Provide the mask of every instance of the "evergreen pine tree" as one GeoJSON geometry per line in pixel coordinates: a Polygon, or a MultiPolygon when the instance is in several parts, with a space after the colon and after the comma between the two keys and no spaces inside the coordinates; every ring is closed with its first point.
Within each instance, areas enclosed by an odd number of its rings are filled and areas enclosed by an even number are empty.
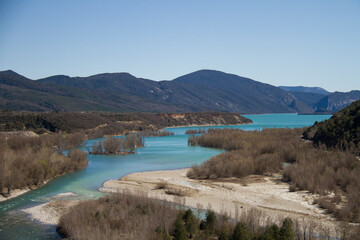
{"type": "Polygon", "coordinates": [[[190,238],[192,238],[198,228],[198,222],[196,218],[191,209],[187,209],[189,210],[185,211],[183,218],[185,222],[185,227],[188,234],[190,238]]]}
{"type": "Polygon", "coordinates": [[[242,223],[237,223],[234,229],[233,235],[232,236],[232,240],[251,240],[252,238],[251,234],[246,226],[242,223]]]}
{"type": "Polygon", "coordinates": [[[184,226],[182,221],[181,214],[179,214],[174,224],[174,232],[173,237],[174,235],[174,240],[185,240],[187,239],[186,235],[186,231],[185,226],[184,226]]]}
{"type": "Polygon", "coordinates": [[[209,210],[206,215],[206,230],[211,233],[215,230],[216,218],[216,213],[215,215],[214,211],[209,210]]]}
{"type": "Polygon", "coordinates": [[[285,218],[282,224],[280,231],[280,236],[281,240],[293,240],[295,239],[294,235],[293,224],[292,220],[289,218],[285,218]]]}

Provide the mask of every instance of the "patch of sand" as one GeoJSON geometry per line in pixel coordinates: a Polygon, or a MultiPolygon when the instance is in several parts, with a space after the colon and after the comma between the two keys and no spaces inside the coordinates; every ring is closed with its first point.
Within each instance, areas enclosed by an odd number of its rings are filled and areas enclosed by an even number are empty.
{"type": "Polygon", "coordinates": [[[306,222],[316,222],[329,229],[335,229],[337,225],[336,221],[329,215],[325,214],[323,210],[312,204],[314,199],[318,196],[304,192],[289,192],[289,185],[280,181],[278,176],[252,176],[242,179],[208,180],[197,180],[186,178],[187,169],[136,173],[125,176],[118,180],[110,180],[105,182],[99,190],[103,192],[131,193],[136,194],[147,194],[148,197],[181,203],[194,208],[206,208],[211,207],[216,213],[225,213],[229,216],[235,218],[240,213],[245,210],[249,210],[253,208],[258,209],[274,219],[281,219],[288,217],[306,222]],[[181,195],[181,197],[175,195],[181,195]]]}
{"type": "MultiPolygon", "coordinates": [[[[31,219],[36,220],[44,224],[48,224],[55,225],[59,223],[60,218],[70,207],[75,205],[79,203],[81,201],[75,200],[57,200],[55,201],[49,202],[25,209],[21,210],[24,212],[29,214],[31,218],[31,219]]],[[[64,194],[59,194],[55,196],[61,197],[68,196],[76,195],[72,193],[62,193],[64,194]]]]}
{"type": "Polygon", "coordinates": [[[8,200],[19,196],[28,192],[32,190],[34,190],[44,185],[48,182],[48,180],[43,182],[37,186],[25,187],[21,189],[17,189],[11,190],[10,194],[6,197],[0,195],[0,202],[8,200]]]}
{"type": "Polygon", "coordinates": [[[12,190],[9,196],[5,197],[1,195],[0,196],[0,202],[5,201],[10,199],[21,195],[31,190],[30,188],[25,188],[23,189],[18,189],[12,190]]]}

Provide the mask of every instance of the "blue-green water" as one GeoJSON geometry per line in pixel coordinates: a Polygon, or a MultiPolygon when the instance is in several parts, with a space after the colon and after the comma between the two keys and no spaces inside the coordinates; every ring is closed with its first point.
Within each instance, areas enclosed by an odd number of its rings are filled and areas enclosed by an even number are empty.
{"type": "MultiPolygon", "coordinates": [[[[219,154],[223,150],[187,146],[187,135],[184,134],[187,129],[197,129],[198,127],[190,128],[169,128],[168,130],[174,132],[175,136],[161,137],[149,137],[145,139],[145,148],[138,148],[135,155],[118,156],[88,155],[89,163],[88,167],[83,170],[63,176],[59,177],[40,188],[10,200],[0,203],[0,239],[59,239],[54,226],[43,225],[35,221],[30,220],[28,216],[19,210],[35,205],[53,200],[55,195],[62,193],[71,192],[77,194],[67,198],[81,199],[96,198],[102,195],[97,189],[102,186],[103,182],[109,179],[117,179],[127,174],[136,172],[182,168],[201,163],[212,156],[219,154]]],[[[253,120],[253,124],[236,126],[225,126],[231,128],[240,128],[246,130],[256,130],[264,128],[283,128],[288,127],[290,128],[308,126],[312,125],[316,121],[321,121],[329,118],[331,115],[307,115],[285,114],[270,114],[266,115],[247,115],[247,117],[253,120]]],[[[93,140],[89,140],[86,145],[91,147],[93,140]]]]}

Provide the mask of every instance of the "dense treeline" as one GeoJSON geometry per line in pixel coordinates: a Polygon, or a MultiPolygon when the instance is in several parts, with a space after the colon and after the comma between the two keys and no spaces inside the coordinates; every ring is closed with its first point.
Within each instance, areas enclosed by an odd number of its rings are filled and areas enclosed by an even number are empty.
{"type": "Polygon", "coordinates": [[[204,129],[199,129],[201,128],[197,129],[190,129],[185,132],[185,134],[197,134],[206,133],[206,130],[204,129]]]}
{"type": "Polygon", "coordinates": [[[132,133],[124,136],[124,138],[120,137],[119,138],[111,137],[105,139],[104,141],[94,142],[92,146],[92,149],[88,149],[90,154],[101,154],[112,155],[121,154],[134,153],[135,149],[138,147],[143,147],[144,145],[144,140],[142,136],[138,134],[132,133]]]}
{"type": "Polygon", "coordinates": [[[194,113],[172,114],[133,113],[116,113],[94,112],[45,112],[41,113],[23,112],[15,112],[3,110],[0,113],[0,131],[31,130],[37,133],[52,132],[61,132],[70,133],[82,131],[91,138],[96,138],[108,135],[120,135],[127,132],[136,131],[153,131],[172,126],[202,125],[217,124],[230,125],[247,123],[251,123],[251,120],[234,113],[224,113],[208,112],[194,113]]]}
{"type": "Polygon", "coordinates": [[[345,228],[336,229],[336,233],[330,233],[329,229],[313,222],[304,222],[288,218],[274,219],[255,209],[239,212],[234,219],[230,219],[225,215],[218,215],[210,210],[206,211],[205,218],[200,220],[201,208],[194,214],[192,210],[179,208],[168,202],[155,200],[142,196],[116,194],[99,199],[83,202],[69,209],[61,218],[57,231],[64,237],[71,239],[126,239],[149,240],[153,239],[160,240],[182,240],[193,239],[204,240],[208,239],[229,240],[277,240],[314,239],[316,234],[320,234],[323,239],[328,239],[331,235],[340,239],[352,238],[352,233],[356,237],[356,232],[351,233],[349,229],[345,228]]]}
{"type": "Polygon", "coordinates": [[[229,151],[211,158],[199,166],[195,165],[189,170],[188,177],[193,178],[212,178],[243,177],[252,174],[279,173],[283,173],[283,180],[289,183],[291,191],[300,190],[305,190],[329,197],[321,199],[321,206],[327,209],[330,213],[334,213],[339,219],[347,221],[360,222],[360,163],[352,153],[337,151],[328,151],[324,148],[314,148],[311,142],[306,142],[300,139],[303,129],[267,129],[260,131],[247,131],[232,129],[210,129],[208,134],[189,137],[189,145],[198,145],[208,147],[221,148],[229,151]],[[342,201],[342,196],[346,196],[346,200],[342,201]]]}
{"type": "Polygon", "coordinates": [[[62,154],[62,150],[70,146],[77,146],[82,140],[82,136],[78,135],[64,136],[54,136],[45,135],[37,137],[25,137],[21,136],[5,137],[0,138],[0,194],[7,195],[14,189],[19,189],[25,187],[29,187],[42,185],[45,181],[66,173],[82,169],[87,166],[88,162],[86,158],[86,154],[82,151],[78,150],[72,150],[66,156],[62,154]]]}
{"type": "Polygon", "coordinates": [[[143,131],[139,133],[143,137],[161,137],[170,136],[174,135],[174,132],[171,132],[165,129],[166,130],[158,131],[143,131]]]}
{"type": "Polygon", "coordinates": [[[312,126],[307,129],[304,133],[304,138],[312,140],[317,145],[324,144],[328,147],[341,149],[343,150],[360,151],[360,100],[353,103],[339,112],[334,114],[331,118],[325,121],[321,122],[317,122],[312,126]]]}

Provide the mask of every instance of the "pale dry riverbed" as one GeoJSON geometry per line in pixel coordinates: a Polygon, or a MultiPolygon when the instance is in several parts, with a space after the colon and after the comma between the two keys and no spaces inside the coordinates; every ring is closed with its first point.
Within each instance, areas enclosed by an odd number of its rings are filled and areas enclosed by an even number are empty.
{"type": "Polygon", "coordinates": [[[260,176],[254,175],[241,179],[203,180],[197,180],[186,178],[187,169],[181,169],[179,170],[146,172],[134,173],[123,177],[118,180],[110,180],[105,182],[99,190],[103,192],[112,192],[136,194],[145,194],[149,197],[184,204],[189,207],[206,209],[210,208],[216,212],[224,215],[224,213],[233,218],[237,218],[243,212],[253,209],[261,210],[262,213],[276,221],[285,217],[290,217],[299,221],[310,225],[315,223],[323,228],[330,229],[335,232],[339,223],[335,219],[313,204],[313,200],[318,196],[304,191],[300,192],[289,192],[289,185],[280,181],[280,176],[260,176]]]}
{"type": "MultiPolygon", "coordinates": [[[[186,178],[187,169],[179,169],[181,170],[158,171],[134,173],[123,177],[118,180],[107,180],[100,189],[101,192],[114,193],[124,193],[138,195],[145,195],[151,198],[173,202],[185,205],[189,207],[203,209],[211,209],[220,214],[226,214],[230,217],[236,219],[243,213],[251,211],[254,209],[261,210],[261,214],[269,221],[277,223],[286,217],[290,217],[307,227],[314,226],[335,236],[339,234],[339,223],[331,216],[327,214],[320,208],[313,204],[313,200],[319,196],[305,192],[289,192],[289,185],[280,181],[280,176],[260,176],[254,175],[241,179],[203,180],[197,180],[186,178]]],[[[81,201],[67,200],[60,199],[22,210],[29,214],[31,218],[45,224],[58,224],[61,216],[71,207],[79,203],[81,201]]],[[[55,196],[61,198],[63,194],[55,196]]],[[[69,196],[73,193],[64,193],[69,196]]]]}

